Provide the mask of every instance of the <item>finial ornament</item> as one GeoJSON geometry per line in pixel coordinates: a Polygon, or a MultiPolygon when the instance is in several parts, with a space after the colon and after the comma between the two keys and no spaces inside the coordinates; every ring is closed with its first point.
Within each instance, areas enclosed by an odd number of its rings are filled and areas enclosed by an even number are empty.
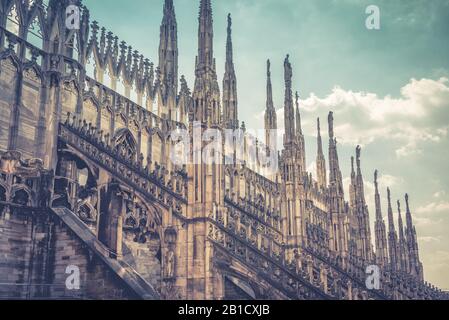
{"type": "Polygon", "coordinates": [[[360,172],[361,164],[361,147],[358,145],[356,148],[356,163],[358,171],[360,172]]]}
{"type": "Polygon", "coordinates": [[[374,173],[374,179],[375,189],[378,190],[378,170],[376,169],[374,173]]]}
{"type": "Polygon", "coordinates": [[[329,112],[328,118],[329,130],[329,136],[330,140],[334,140],[334,123],[333,125],[334,120],[333,116],[333,112],[329,112]]]}
{"type": "Polygon", "coordinates": [[[284,62],[284,67],[285,81],[288,86],[292,85],[291,84],[292,76],[292,68],[291,64],[289,60],[289,55],[288,53],[284,62]]]}
{"type": "Polygon", "coordinates": [[[267,74],[269,78],[271,75],[271,63],[269,58],[267,61],[267,74]]]}

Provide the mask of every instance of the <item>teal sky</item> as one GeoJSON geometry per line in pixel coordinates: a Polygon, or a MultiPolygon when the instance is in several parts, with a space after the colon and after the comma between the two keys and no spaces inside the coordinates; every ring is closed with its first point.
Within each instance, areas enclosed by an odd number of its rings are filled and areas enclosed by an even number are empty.
{"type": "MultiPolygon", "coordinates": [[[[215,36],[215,53],[220,84],[224,71],[226,28],[226,18],[228,11],[233,17],[234,57],[238,82],[240,120],[244,120],[249,128],[262,129],[265,103],[266,59],[271,58],[275,105],[279,109],[283,108],[283,58],[290,53],[294,74],[294,88],[300,92],[307,151],[307,160],[312,172],[316,153],[315,130],[316,117],[321,116],[324,123],[329,110],[334,110],[342,171],[345,177],[349,176],[349,160],[357,144],[363,145],[362,162],[366,183],[367,200],[370,206],[371,221],[374,217],[372,176],[375,169],[380,170],[384,215],[386,215],[385,188],[391,186],[394,199],[402,199],[405,192],[410,193],[412,209],[415,218],[426,279],[449,290],[449,175],[447,171],[449,115],[449,0],[214,0],[213,0],[215,36]],[[366,6],[378,5],[381,11],[381,30],[371,31],[365,28],[366,6]]],[[[162,17],[163,0],[83,0],[94,19],[153,61],[157,61],[159,38],[159,27],[162,17]]],[[[179,60],[180,75],[185,75],[190,87],[193,86],[194,64],[197,47],[197,19],[199,0],[174,0],[178,22],[179,60]]],[[[278,121],[281,127],[284,118],[280,109],[278,121]]]]}

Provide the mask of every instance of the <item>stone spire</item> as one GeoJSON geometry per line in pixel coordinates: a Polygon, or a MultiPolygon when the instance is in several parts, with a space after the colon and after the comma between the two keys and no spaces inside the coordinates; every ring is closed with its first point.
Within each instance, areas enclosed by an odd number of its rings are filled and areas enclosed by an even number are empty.
{"type": "Polygon", "coordinates": [[[376,170],[374,174],[375,196],[375,207],[376,211],[375,230],[375,235],[376,257],[376,263],[382,266],[386,266],[388,263],[388,249],[385,224],[382,216],[381,201],[378,186],[378,171],[376,170]]]}
{"type": "Polygon", "coordinates": [[[296,116],[296,133],[297,137],[303,136],[301,120],[301,117],[299,109],[299,94],[297,91],[295,94],[295,98],[296,116]]]}
{"type": "Polygon", "coordinates": [[[337,148],[337,141],[334,135],[334,121],[333,114],[331,111],[328,116],[329,136],[329,166],[330,170],[329,181],[329,207],[331,218],[331,233],[330,237],[331,247],[334,251],[339,251],[343,256],[347,254],[348,250],[348,240],[345,234],[345,214],[347,211],[344,199],[344,193],[341,170],[339,164],[337,148]]]}
{"type": "Polygon", "coordinates": [[[160,98],[162,99],[159,104],[159,112],[161,116],[176,120],[176,100],[178,89],[178,54],[177,31],[177,24],[173,0],[165,0],[163,13],[163,17],[160,29],[159,60],[159,66],[161,89],[161,94],[160,98]]]}
{"type": "Polygon", "coordinates": [[[389,258],[390,264],[391,269],[395,271],[398,270],[399,257],[398,256],[398,248],[397,235],[394,222],[392,205],[391,200],[391,193],[389,188],[387,188],[388,210],[388,221],[389,225],[388,236],[389,258]]]}
{"type": "Polygon", "coordinates": [[[360,238],[362,246],[361,251],[363,258],[368,260],[372,258],[372,252],[371,237],[369,217],[369,213],[368,208],[366,204],[364,190],[364,183],[363,176],[361,170],[361,147],[357,145],[356,152],[356,163],[357,167],[356,182],[356,206],[357,214],[359,225],[360,238]]]}
{"type": "Polygon", "coordinates": [[[423,270],[422,263],[420,262],[418,245],[417,238],[416,230],[413,224],[412,217],[409,204],[409,198],[408,194],[405,195],[406,207],[406,228],[405,232],[407,245],[408,253],[410,268],[410,273],[419,278],[417,279],[423,280],[423,270]]]}
{"type": "Polygon", "coordinates": [[[351,177],[350,175],[351,180],[349,190],[349,200],[350,206],[354,214],[356,213],[356,176],[354,163],[355,161],[354,157],[351,157],[351,177]]]}
{"type": "Polygon", "coordinates": [[[277,130],[277,116],[276,111],[274,107],[272,90],[271,75],[271,69],[270,71],[271,65],[270,60],[267,60],[267,91],[265,117],[265,141],[267,146],[269,150],[276,150],[276,146],[271,144],[276,143],[276,141],[272,141],[272,138],[276,139],[277,135],[271,136],[275,132],[272,130],[277,130]]]}
{"type": "Polygon", "coordinates": [[[225,128],[235,130],[239,128],[237,101],[237,83],[234,66],[233,59],[232,32],[232,22],[231,15],[228,14],[227,38],[226,51],[226,57],[225,72],[223,82],[223,123],[225,128]]]}
{"type": "Polygon", "coordinates": [[[317,176],[318,184],[320,188],[325,189],[327,186],[327,176],[325,159],[323,151],[320,123],[320,119],[318,117],[317,122],[317,133],[318,131],[317,140],[317,145],[318,143],[317,151],[317,157],[316,161],[317,165],[317,176]]]}
{"type": "Polygon", "coordinates": [[[399,244],[398,242],[399,248],[399,260],[400,270],[404,272],[408,272],[408,267],[407,246],[404,234],[403,221],[402,219],[400,202],[398,199],[397,203],[398,211],[398,224],[399,244]]]}
{"type": "Polygon", "coordinates": [[[342,176],[340,168],[339,163],[337,148],[337,141],[334,134],[334,123],[333,112],[330,112],[328,117],[329,135],[329,163],[330,173],[329,180],[331,186],[333,184],[335,192],[338,197],[343,197],[344,192],[342,180],[342,176]]]}
{"type": "Polygon", "coordinates": [[[206,67],[216,69],[214,68],[213,41],[213,22],[211,0],[201,0],[200,5],[199,20],[198,41],[199,43],[198,48],[198,52],[197,63],[196,68],[206,67]]]}
{"type": "Polygon", "coordinates": [[[287,148],[291,148],[294,142],[295,134],[295,122],[294,124],[295,119],[294,112],[292,94],[292,68],[291,64],[289,60],[289,55],[287,55],[284,64],[285,93],[284,110],[285,133],[284,138],[284,146],[287,148]]]}
{"type": "Polygon", "coordinates": [[[217,79],[215,60],[213,54],[213,29],[212,8],[210,0],[201,0],[200,4],[198,36],[198,55],[196,58],[195,83],[192,97],[194,102],[193,115],[189,115],[193,120],[209,126],[213,125],[217,125],[221,123],[221,104],[220,91],[217,79]]]}
{"type": "Polygon", "coordinates": [[[296,135],[298,146],[298,152],[297,156],[301,167],[301,173],[306,171],[306,166],[305,145],[305,140],[302,129],[301,121],[301,117],[299,109],[299,94],[297,91],[295,95],[296,118],[296,135]]]}

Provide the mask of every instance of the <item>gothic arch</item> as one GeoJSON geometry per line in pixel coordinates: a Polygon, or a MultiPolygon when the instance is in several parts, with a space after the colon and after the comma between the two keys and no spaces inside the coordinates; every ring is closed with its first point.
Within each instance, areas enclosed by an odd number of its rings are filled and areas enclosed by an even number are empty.
{"type": "Polygon", "coordinates": [[[18,36],[19,36],[20,31],[20,27],[22,24],[22,16],[19,3],[16,3],[16,1],[12,1],[6,11],[7,13],[7,18],[5,28],[10,32],[18,36]]]}
{"type": "Polygon", "coordinates": [[[61,160],[61,158],[71,158],[76,162],[77,166],[78,169],[81,170],[85,168],[87,169],[90,177],[89,179],[92,181],[97,181],[98,179],[98,174],[99,174],[98,170],[91,162],[78,152],[76,150],[68,149],[63,149],[59,154],[59,159],[57,160],[61,160]]]}
{"type": "Polygon", "coordinates": [[[114,145],[117,151],[121,152],[123,154],[128,158],[135,158],[138,153],[138,144],[134,136],[131,131],[127,128],[122,128],[117,130],[114,136],[114,145]]]}
{"type": "Polygon", "coordinates": [[[43,72],[42,71],[39,65],[35,62],[31,62],[27,64],[26,64],[23,69],[23,74],[31,70],[34,71],[39,80],[39,81],[43,82],[44,78],[43,72]]]}
{"type": "Polygon", "coordinates": [[[28,206],[31,204],[32,196],[31,198],[31,193],[25,186],[19,185],[21,186],[13,186],[13,188],[11,194],[11,202],[22,206],[28,206]]]}
{"type": "MultiPolygon", "coordinates": [[[[0,62],[4,62],[2,61],[8,62],[9,59],[9,61],[16,70],[16,72],[20,72],[22,70],[22,66],[15,52],[11,51],[7,51],[7,54],[4,55],[0,57],[0,62]]],[[[0,76],[2,72],[2,71],[0,67],[0,76]]]]}
{"type": "Polygon", "coordinates": [[[43,47],[44,40],[44,29],[46,28],[43,28],[44,24],[43,25],[41,19],[38,14],[33,14],[30,18],[29,22],[27,26],[27,33],[26,35],[27,41],[36,47],[40,49],[44,48],[43,47]]]}

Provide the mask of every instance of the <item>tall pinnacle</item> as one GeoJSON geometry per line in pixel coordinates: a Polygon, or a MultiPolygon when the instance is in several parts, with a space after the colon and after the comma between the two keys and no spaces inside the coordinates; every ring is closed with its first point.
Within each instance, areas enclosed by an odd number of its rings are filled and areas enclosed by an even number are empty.
{"type": "Polygon", "coordinates": [[[296,92],[295,97],[296,115],[296,134],[298,137],[303,135],[302,131],[301,118],[301,117],[299,109],[299,94],[300,93],[296,92]]]}
{"type": "Polygon", "coordinates": [[[406,207],[406,224],[407,226],[405,230],[406,238],[406,247],[407,255],[409,259],[409,265],[411,274],[416,276],[422,280],[423,278],[423,269],[422,264],[419,257],[419,251],[417,237],[415,228],[413,224],[409,203],[409,198],[408,194],[405,195],[406,207]]]}
{"type": "Polygon", "coordinates": [[[163,88],[164,99],[166,99],[170,96],[176,98],[177,91],[178,65],[178,55],[177,32],[177,24],[173,0],[165,0],[163,13],[163,17],[160,29],[159,61],[160,78],[163,88]]]}
{"type": "Polygon", "coordinates": [[[322,189],[326,188],[327,184],[327,177],[325,159],[323,151],[320,123],[320,119],[318,117],[317,122],[317,133],[318,131],[317,140],[317,146],[318,144],[317,151],[317,161],[316,159],[317,167],[317,176],[318,184],[322,189]]]}
{"type": "Polygon", "coordinates": [[[305,146],[305,139],[302,130],[301,121],[301,117],[299,109],[299,94],[297,91],[295,95],[296,115],[296,135],[298,146],[298,158],[301,168],[301,169],[304,173],[306,171],[306,167],[305,146]]]}
{"type": "Polygon", "coordinates": [[[221,107],[222,99],[217,79],[215,60],[213,54],[213,24],[211,0],[201,0],[199,14],[198,41],[198,55],[196,58],[195,83],[192,96],[194,103],[192,110],[193,114],[191,114],[194,120],[208,126],[222,124],[223,120],[221,113],[221,107]]]}
{"type": "Polygon", "coordinates": [[[199,19],[199,28],[198,33],[199,39],[197,63],[197,69],[200,67],[205,67],[214,68],[213,47],[213,22],[211,0],[201,0],[200,6],[199,19]]]}
{"type": "Polygon", "coordinates": [[[400,240],[401,238],[403,239],[404,238],[404,234],[403,223],[401,212],[401,205],[399,200],[397,201],[398,213],[398,222],[399,236],[400,240]]]}
{"type": "Polygon", "coordinates": [[[388,209],[388,216],[389,228],[389,232],[396,232],[395,229],[394,221],[393,216],[393,212],[391,200],[391,192],[389,188],[387,188],[388,209]]]}
{"type": "Polygon", "coordinates": [[[267,146],[268,150],[272,151],[276,149],[276,141],[271,141],[276,139],[276,135],[274,130],[277,130],[277,116],[276,111],[274,107],[273,98],[271,78],[271,71],[270,69],[271,65],[270,60],[267,60],[267,91],[265,117],[265,142],[267,146]]]}
{"type": "Polygon", "coordinates": [[[341,170],[340,171],[339,162],[337,148],[337,141],[334,135],[334,121],[333,112],[330,112],[328,117],[329,135],[329,164],[330,172],[329,181],[331,186],[334,186],[335,191],[337,196],[341,198],[344,194],[341,170]]]}
{"type": "Polygon", "coordinates": [[[413,224],[411,212],[409,204],[409,195],[407,194],[405,195],[406,207],[406,224],[408,229],[413,230],[413,224]]]}
{"type": "Polygon", "coordinates": [[[227,29],[227,34],[226,53],[226,69],[234,69],[233,60],[233,54],[232,35],[232,21],[231,14],[228,14],[227,21],[228,22],[227,29]]]}
{"type": "Polygon", "coordinates": [[[375,230],[375,234],[376,256],[377,262],[383,266],[388,263],[388,247],[386,233],[386,229],[381,210],[381,204],[379,191],[378,186],[378,171],[376,170],[374,174],[375,194],[375,205],[376,211],[375,230]]]}
{"type": "Polygon", "coordinates": [[[375,194],[375,198],[376,216],[376,220],[380,221],[383,220],[382,215],[381,208],[381,204],[379,191],[378,186],[378,172],[376,169],[374,175],[375,194]]]}
{"type": "Polygon", "coordinates": [[[392,270],[398,270],[400,261],[398,243],[397,238],[397,234],[395,228],[393,216],[393,212],[391,200],[391,193],[389,188],[387,188],[388,208],[388,220],[389,224],[388,235],[388,241],[389,257],[390,265],[392,270]]]}
{"type": "Polygon", "coordinates": [[[227,38],[226,51],[226,57],[225,72],[223,80],[223,113],[224,117],[223,121],[226,128],[231,129],[238,129],[239,125],[238,117],[237,100],[237,83],[234,66],[233,59],[232,32],[232,22],[231,15],[228,14],[227,38]]]}
{"type": "Polygon", "coordinates": [[[274,109],[273,96],[272,86],[271,79],[271,65],[270,60],[267,60],[267,93],[266,110],[270,110],[274,109]]]}

